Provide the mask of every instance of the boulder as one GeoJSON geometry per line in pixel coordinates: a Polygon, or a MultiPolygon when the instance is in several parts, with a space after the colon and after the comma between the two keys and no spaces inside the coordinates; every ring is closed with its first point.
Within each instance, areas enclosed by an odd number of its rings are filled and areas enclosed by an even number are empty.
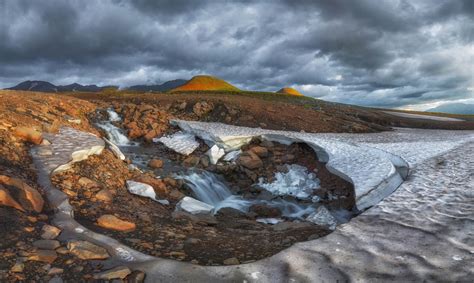
{"type": "Polygon", "coordinates": [[[28,260],[34,261],[45,262],[51,264],[55,261],[57,257],[57,253],[53,250],[37,250],[31,254],[28,258],[28,260]]]}
{"type": "Polygon", "coordinates": [[[95,196],[95,198],[100,201],[107,202],[112,202],[113,200],[113,196],[109,189],[101,189],[95,196]]]}
{"type": "Polygon", "coordinates": [[[100,273],[94,274],[93,279],[100,280],[101,280],[124,279],[125,278],[130,274],[132,273],[130,269],[128,267],[124,266],[119,266],[112,269],[110,269],[100,273]]]}
{"type": "Polygon", "coordinates": [[[41,238],[44,239],[51,240],[56,238],[61,232],[62,231],[58,228],[57,227],[45,224],[42,228],[41,233],[42,231],[41,238]]]}
{"type": "Polygon", "coordinates": [[[202,214],[211,214],[211,213],[214,208],[214,206],[205,203],[190,197],[186,196],[176,204],[176,210],[179,211],[184,211],[193,215],[202,214]]]}
{"type": "Polygon", "coordinates": [[[84,260],[99,259],[105,259],[109,257],[107,250],[103,248],[86,241],[74,240],[76,241],[70,241],[67,245],[67,247],[71,253],[84,260]]]}
{"type": "Polygon", "coordinates": [[[30,208],[38,213],[42,211],[44,205],[44,201],[41,195],[38,191],[27,184],[21,180],[16,178],[12,178],[4,175],[0,175],[0,183],[14,188],[19,190],[19,201],[24,208],[30,208]]]}
{"type": "Polygon", "coordinates": [[[136,229],[136,225],[134,223],[127,221],[121,219],[113,215],[107,214],[98,218],[97,222],[98,226],[102,227],[103,228],[118,231],[127,232],[132,231],[136,229]]]}
{"type": "Polygon", "coordinates": [[[23,212],[25,212],[25,209],[11,196],[7,190],[0,185],[0,205],[11,207],[12,207],[23,212]]]}
{"type": "Polygon", "coordinates": [[[269,153],[267,148],[260,146],[257,146],[253,147],[249,150],[251,151],[261,158],[266,157],[267,157],[269,153]]]}
{"type": "Polygon", "coordinates": [[[39,145],[42,142],[43,138],[41,132],[38,131],[32,128],[26,127],[18,127],[13,131],[13,135],[21,139],[31,143],[39,145]]]}
{"type": "Polygon", "coordinates": [[[154,169],[158,169],[163,167],[163,161],[159,159],[151,159],[148,163],[148,165],[149,167],[154,169]]]}
{"type": "Polygon", "coordinates": [[[264,165],[261,159],[256,154],[251,151],[247,151],[243,153],[242,153],[237,160],[237,163],[242,166],[248,169],[252,170],[260,168],[264,165]]]}

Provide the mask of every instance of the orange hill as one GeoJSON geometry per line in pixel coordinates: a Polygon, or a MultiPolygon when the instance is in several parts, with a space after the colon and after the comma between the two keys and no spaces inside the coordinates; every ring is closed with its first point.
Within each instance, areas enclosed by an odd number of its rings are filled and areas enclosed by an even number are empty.
{"type": "Polygon", "coordinates": [[[172,92],[177,91],[240,91],[239,89],[232,85],[221,79],[216,77],[203,75],[199,75],[194,77],[183,85],[178,87],[171,90],[172,92]]]}
{"type": "Polygon", "coordinates": [[[285,87],[276,92],[279,93],[291,95],[298,96],[303,96],[303,94],[302,94],[295,89],[293,88],[287,87],[285,87]]]}

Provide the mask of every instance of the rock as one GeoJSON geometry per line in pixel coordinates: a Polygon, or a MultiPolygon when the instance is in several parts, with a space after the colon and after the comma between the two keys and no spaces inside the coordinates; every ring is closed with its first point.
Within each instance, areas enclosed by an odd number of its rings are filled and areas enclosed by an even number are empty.
{"type": "Polygon", "coordinates": [[[161,198],[165,198],[169,195],[169,191],[164,181],[150,176],[142,175],[140,177],[136,178],[136,181],[142,183],[152,186],[156,194],[161,198]]]}
{"type": "Polygon", "coordinates": [[[109,189],[103,189],[99,191],[95,196],[96,199],[105,202],[112,202],[113,200],[113,196],[109,189]]]}
{"type": "Polygon", "coordinates": [[[243,212],[234,208],[229,207],[226,207],[222,208],[217,211],[217,215],[219,216],[233,218],[237,218],[244,217],[246,214],[243,212]]]}
{"type": "Polygon", "coordinates": [[[193,167],[198,165],[200,161],[200,158],[196,156],[190,156],[183,160],[183,165],[187,167],[193,167]]]}
{"type": "Polygon", "coordinates": [[[262,158],[265,157],[267,157],[269,153],[267,148],[260,146],[254,146],[256,147],[252,147],[250,150],[258,156],[262,158]]]}
{"type": "Polygon", "coordinates": [[[19,197],[21,198],[19,200],[23,207],[31,207],[34,211],[38,212],[38,213],[42,211],[44,205],[44,201],[41,195],[38,191],[27,184],[21,180],[16,178],[12,178],[4,175],[0,175],[0,183],[9,186],[14,187],[20,191],[19,197]]]}
{"type": "Polygon", "coordinates": [[[9,270],[14,273],[19,273],[23,272],[24,268],[24,263],[17,260],[17,262],[12,266],[13,267],[9,270]]]}
{"type": "Polygon", "coordinates": [[[35,252],[31,254],[28,258],[28,260],[34,261],[45,262],[50,264],[54,262],[55,261],[57,257],[57,253],[53,250],[36,250],[35,252]]]}
{"type": "Polygon", "coordinates": [[[146,274],[145,273],[145,272],[138,270],[134,270],[127,278],[127,282],[130,283],[140,283],[144,282],[146,274]]]}
{"type": "Polygon", "coordinates": [[[163,161],[159,159],[151,159],[148,164],[149,167],[154,169],[158,169],[163,167],[163,161]]]}
{"type": "Polygon", "coordinates": [[[319,206],[316,212],[314,212],[307,217],[306,220],[313,223],[327,228],[333,230],[335,229],[337,225],[337,221],[331,213],[323,206],[319,206]]]}
{"type": "Polygon", "coordinates": [[[74,240],[76,241],[70,241],[67,245],[67,247],[71,253],[84,260],[97,259],[105,259],[109,257],[107,250],[103,248],[86,241],[74,240]]]}
{"type": "Polygon", "coordinates": [[[38,240],[34,242],[33,241],[33,246],[34,246],[40,249],[49,250],[54,250],[60,246],[60,242],[56,240],[38,240]]]}
{"type": "Polygon", "coordinates": [[[216,145],[213,145],[206,153],[206,154],[209,158],[210,163],[216,165],[219,160],[219,159],[225,155],[225,153],[224,149],[221,148],[216,145]]]}
{"type": "Polygon", "coordinates": [[[262,160],[254,153],[250,151],[245,151],[247,152],[242,153],[237,160],[237,163],[250,170],[261,168],[263,164],[262,160]]]}
{"type": "Polygon", "coordinates": [[[234,258],[229,258],[223,261],[223,264],[226,265],[236,265],[240,264],[239,260],[237,258],[233,257],[234,258]]]}
{"type": "Polygon", "coordinates": [[[13,135],[28,142],[39,145],[42,142],[43,138],[41,132],[38,131],[32,128],[24,127],[18,127],[13,131],[13,135]]]}
{"type": "Polygon", "coordinates": [[[200,101],[202,102],[197,102],[193,107],[193,111],[197,116],[201,117],[208,113],[214,109],[214,107],[212,103],[204,102],[206,101],[200,101]]]}
{"type": "Polygon", "coordinates": [[[250,212],[256,213],[259,217],[270,218],[276,218],[281,216],[281,212],[278,208],[269,206],[262,204],[254,204],[256,205],[252,205],[249,209],[250,212]]]}
{"type": "Polygon", "coordinates": [[[86,177],[81,177],[78,181],[78,185],[79,185],[85,189],[88,189],[100,187],[100,185],[96,182],[86,177]]]}
{"type": "Polygon", "coordinates": [[[102,215],[97,221],[98,226],[108,229],[119,231],[127,232],[132,231],[136,229],[136,225],[134,223],[120,219],[114,215],[106,214],[107,215],[102,215]]]}
{"type": "Polygon", "coordinates": [[[51,268],[48,272],[48,275],[51,276],[62,274],[64,271],[64,269],[55,267],[51,268]]]}
{"type": "Polygon", "coordinates": [[[272,226],[272,229],[276,231],[282,231],[292,229],[297,229],[308,228],[312,226],[312,224],[307,222],[281,222],[272,226]]]}
{"type": "Polygon", "coordinates": [[[131,270],[127,267],[123,266],[119,266],[112,269],[110,269],[100,273],[94,274],[93,279],[105,280],[118,279],[122,279],[126,278],[130,273],[131,275],[131,270]]]}
{"type": "Polygon", "coordinates": [[[58,228],[57,227],[45,224],[42,228],[41,232],[42,230],[41,238],[49,240],[55,239],[61,232],[62,231],[58,228]]]}
{"type": "Polygon", "coordinates": [[[25,212],[25,209],[17,202],[15,200],[9,193],[7,190],[0,185],[0,205],[11,207],[12,207],[23,212],[25,212]]]}
{"type": "Polygon", "coordinates": [[[176,210],[179,211],[184,211],[193,215],[202,214],[210,214],[214,208],[214,206],[205,203],[190,197],[186,196],[176,204],[176,210]]]}

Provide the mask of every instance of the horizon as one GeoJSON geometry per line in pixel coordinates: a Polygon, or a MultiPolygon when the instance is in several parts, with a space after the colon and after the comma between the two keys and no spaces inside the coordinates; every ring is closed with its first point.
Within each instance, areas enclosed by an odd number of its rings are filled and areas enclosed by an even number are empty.
{"type": "Polygon", "coordinates": [[[7,88],[27,80],[42,80],[58,85],[77,83],[85,85],[116,85],[123,88],[135,85],[153,85],[176,79],[188,79],[199,74],[209,74],[219,77],[241,89],[256,91],[275,91],[283,87],[295,88],[305,95],[323,100],[371,107],[416,110],[425,110],[447,103],[474,103],[474,80],[472,63],[474,56],[472,31],[474,26],[472,2],[466,0],[445,2],[420,1],[415,4],[404,1],[364,1],[350,2],[338,1],[302,2],[295,5],[287,1],[250,3],[225,1],[217,3],[210,1],[188,3],[184,1],[90,1],[86,3],[57,1],[3,1],[0,5],[2,19],[0,23],[0,57],[4,63],[0,68],[0,88],[7,88]]]}

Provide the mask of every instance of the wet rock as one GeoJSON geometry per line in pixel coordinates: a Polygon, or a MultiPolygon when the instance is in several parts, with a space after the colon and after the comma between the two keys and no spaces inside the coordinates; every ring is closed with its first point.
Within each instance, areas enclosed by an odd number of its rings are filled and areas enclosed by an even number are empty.
{"type": "Polygon", "coordinates": [[[113,215],[107,214],[98,218],[97,223],[100,227],[107,229],[119,231],[126,232],[132,231],[136,229],[136,225],[134,223],[127,221],[121,219],[113,215]]]}
{"type": "Polygon", "coordinates": [[[240,264],[240,262],[237,258],[233,257],[234,258],[229,258],[223,261],[223,264],[226,265],[236,265],[240,264]]]}
{"type": "Polygon", "coordinates": [[[33,246],[34,246],[40,249],[49,250],[54,250],[60,246],[60,242],[56,240],[38,240],[34,242],[33,241],[33,246]]]}
{"type": "Polygon", "coordinates": [[[146,276],[145,272],[139,270],[135,270],[126,278],[128,282],[129,283],[140,283],[144,282],[146,276]]]}
{"type": "Polygon", "coordinates": [[[122,279],[126,278],[130,273],[131,275],[131,270],[127,267],[123,266],[119,266],[114,268],[100,273],[94,274],[93,278],[96,279],[107,280],[118,279],[122,279]]]}
{"type": "Polygon", "coordinates": [[[254,146],[256,147],[252,147],[250,150],[258,156],[262,158],[265,157],[267,157],[269,153],[267,148],[260,146],[254,146]]]}
{"type": "Polygon", "coordinates": [[[26,208],[32,207],[30,208],[38,213],[42,211],[44,205],[44,201],[41,195],[38,191],[27,184],[21,180],[16,178],[12,178],[4,175],[0,175],[0,183],[8,186],[13,187],[19,191],[19,201],[25,209],[26,208]]]}
{"type": "Polygon", "coordinates": [[[184,211],[193,215],[204,214],[210,214],[214,208],[214,206],[205,203],[190,197],[184,197],[181,201],[176,204],[176,210],[179,211],[184,211]]]}
{"type": "Polygon", "coordinates": [[[55,261],[57,257],[57,253],[53,250],[37,250],[31,254],[28,258],[28,260],[34,261],[45,262],[50,264],[54,262],[55,261]]]}
{"type": "Polygon", "coordinates": [[[41,232],[42,232],[41,237],[41,238],[49,240],[55,239],[61,232],[62,231],[58,228],[54,226],[48,225],[47,224],[43,226],[41,232]]]}
{"type": "Polygon", "coordinates": [[[25,212],[25,210],[10,194],[7,190],[0,185],[0,205],[11,207],[12,207],[18,210],[25,212]]]}
{"type": "Polygon", "coordinates": [[[151,168],[158,169],[163,167],[163,161],[159,159],[151,159],[148,164],[149,167],[151,168]]]}
{"type": "Polygon", "coordinates": [[[247,152],[242,153],[237,160],[237,163],[250,170],[261,168],[263,164],[262,160],[254,153],[250,151],[245,151],[247,152]]]}
{"type": "Polygon", "coordinates": [[[257,205],[252,205],[249,209],[249,211],[254,213],[258,215],[259,217],[272,218],[276,218],[281,216],[281,212],[278,208],[269,206],[262,204],[255,204],[257,205]]]}
{"type": "Polygon", "coordinates": [[[95,198],[100,201],[107,202],[112,202],[113,200],[113,196],[109,189],[101,189],[95,196],[95,198]]]}
{"type": "Polygon", "coordinates": [[[13,131],[13,135],[28,142],[39,145],[42,142],[43,138],[41,132],[38,131],[32,128],[24,127],[18,127],[13,131]]]}
{"type": "Polygon", "coordinates": [[[103,248],[86,241],[82,241],[78,240],[79,241],[70,241],[67,245],[68,248],[70,252],[71,253],[84,260],[95,259],[105,259],[109,257],[109,255],[107,251],[103,248]]]}

